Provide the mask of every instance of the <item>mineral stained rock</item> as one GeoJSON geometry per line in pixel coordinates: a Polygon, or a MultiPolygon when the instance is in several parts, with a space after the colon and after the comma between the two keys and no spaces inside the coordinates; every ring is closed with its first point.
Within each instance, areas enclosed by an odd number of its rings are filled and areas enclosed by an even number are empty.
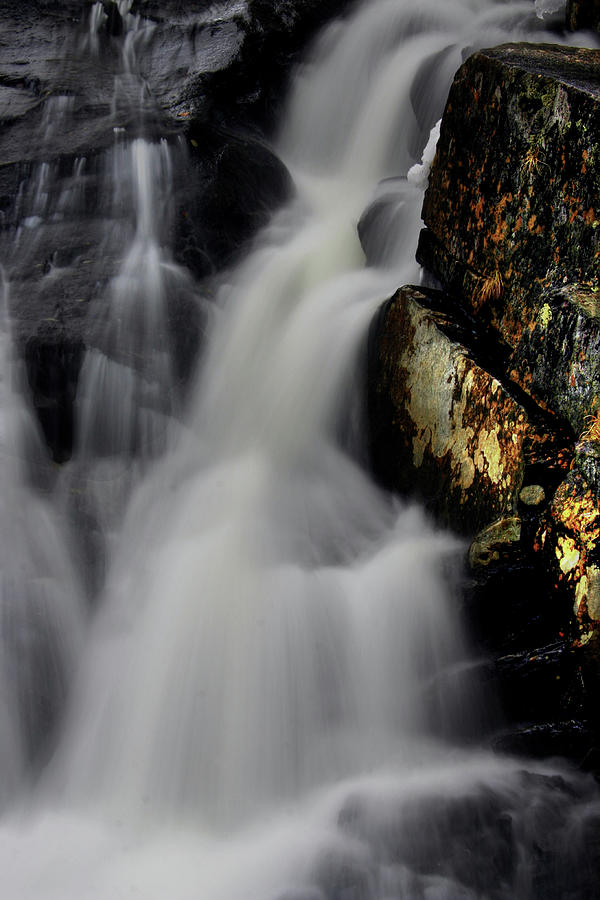
{"type": "Polygon", "coordinates": [[[527,463],[549,437],[546,423],[533,419],[512,392],[478,361],[476,352],[468,346],[470,334],[438,306],[445,298],[410,287],[403,287],[382,309],[372,328],[370,367],[370,427],[375,469],[384,483],[402,491],[417,491],[438,519],[468,534],[492,521],[514,514],[527,463]]]}
{"type": "Polygon", "coordinates": [[[424,203],[418,259],[443,290],[438,292],[402,288],[382,309],[371,332],[369,382],[372,453],[376,473],[389,488],[421,495],[438,519],[474,537],[468,558],[472,581],[466,602],[472,627],[490,658],[500,702],[512,730],[498,745],[528,752],[558,752],[580,759],[588,753],[599,733],[595,699],[600,678],[600,418],[600,153],[600,51],[575,48],[510,44],[476,53],[461,66],[450,91],[424,203]]]}
{"type": "Polygon", "coordinates": [[[563,416],[577,433],[582,430],[585,416],[594,412],[600,403],[600,370],[596,364],[600,342],[600,285],[597,278],[600,259],[600,200],[598,182],[600,160],[597,139],[600,123],[600,51],[575,48],[511,44],[474,54],[461,68],[450,92],[423,210],[427,230],[421,234],[418,256],[421,263],[439,278],[448,291],[465,303],[480,325],[509,347],[508,375],[538,402],[563,416]]]}

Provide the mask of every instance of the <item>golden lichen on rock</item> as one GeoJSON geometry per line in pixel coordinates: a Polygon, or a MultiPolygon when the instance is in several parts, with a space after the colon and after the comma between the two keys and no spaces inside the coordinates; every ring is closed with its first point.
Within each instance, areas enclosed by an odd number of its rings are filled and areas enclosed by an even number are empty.
{"type": "Polygon", "coordinates": [[[498,379],[477,363],[468,349],[448,327],[448,317],[428,305],[426,296],[416,288],[404,287],[386,306],[381,353],[382,375],[380,389],[389,393],[393,408],[392,415],[398,449],[396,476],[400,480],[404,466],[414,473],[410,477],[430,504],[448,523],[460,528],[464,510],[464,520],[483,526],[491,521],[514,513],[523,478],[525,437],[533,432],[527,413],[506,390],[498,379]]]}

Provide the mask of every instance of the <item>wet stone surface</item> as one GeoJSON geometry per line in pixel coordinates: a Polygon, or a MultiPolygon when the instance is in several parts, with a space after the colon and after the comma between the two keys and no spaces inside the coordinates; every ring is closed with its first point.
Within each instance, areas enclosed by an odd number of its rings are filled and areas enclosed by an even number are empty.
{"type": "MultiPolygon", "coordinates": [[[[600,114],[599,50],[509,43],[473,54],[458,72],[449,95],[423,209],[425,228],[421,233],[417,257],[448,296],[442,309],[451,320],[466,315],[480,339],[482,368],[493,372],[510,394],[512,383],[521,390],[520,403],[531,414],[530,403],[549,414],[550,439],[527,454],[513,512],[521,518],[521,540],[498,545],[486,539],[486,523],[477,524],[478,506],[473,506],[473,532],[481,528],[472,547],[472,592],[467,602],[471,622],[492,659],[502,707],[513,732],[499,739],[502,746],[543,754],[552,748],[580,762],[598,745],[597,689],[600,672],[598,649],[598,534],[597,413],[600,406],[600,316],[598,270],[600,256],[597,137],[600,114]]],[[[500,427],[511,432],[514,426],[508,417],[500,427]]]]}
{"type": "Polygon", "coordinates": [[[548,423],[522,405],[508,386],[493,374],[480,358],[480,348],[470,331],[453,319],[443,295],[408,287],[402,289],[382,308],[372,327],[370,342],[369,394],[370,438],[374,469],[384,484],[401,491],[418,492],[432,511],[446,524],[470,534],[495,520],[514,513],[526,466],[535,455],[536,447],[552,441],[548,423]]]}
{"type": "Polygon", "coordinates": [[[596,140],[600,111],[599,53],[593,50],[512,44],[477,53],[460,69],[450,92],[423,212],[428,231],[421,236],[418,259],[442,282],[448,291],[465,302],[483,327],[489,328],[513,351],[508,370],[512,379],[541,403],[560,413],[578,430],[600,396],[596,372],[580,373],[580,358],[598,342],[597,301],[597,264],[600,259],[596,140]]]}
{"type": "MultiPolygon", "coordinates": [[[[110,172],[118,147],[138,138],[168,141],[174,154],[172,221],[162,239],[174,258],[196,278],[207,279],[233,261],[272,212],[292,194],[291,179],[264,136],[296,56],[319,25],[346,5],[342,0],[320,3],[201,2],[136,0],[129,15],[121,16],[113,3],[34,1],[0,6],[0,260],[10,287],[9,300],[14,318],[17,345],[26,362],[33,402],[55,461],[69,458],[73,443],[73,404],[84,349],[95,343],[107,291],[123,263],[123,248],[131,242],[133,225],[122,217],[115,197],[117,173],[110,172]]],[[[183,390],[202,342],[203,314],[186,290],[170,298],[166,342],[172,345],[176,375],[183,390]]]]}

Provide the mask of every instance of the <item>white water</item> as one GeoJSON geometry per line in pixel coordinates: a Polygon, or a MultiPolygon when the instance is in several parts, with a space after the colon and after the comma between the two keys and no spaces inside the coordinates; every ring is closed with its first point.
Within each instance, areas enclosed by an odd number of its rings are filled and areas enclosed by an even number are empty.
{"type": "Polygon", "coordinates": [[[169,296],[186,287],[189,279],[173,262],[162,246],[171,221],[170,198],[172,190],[171,153],[165,140],[155,144],[139,138],[128,144],[118,140],[110,156],[106,182],[114,191],[114,217],[118,217],[120,210],[133,208],[135,224],[134,234],[128,221],[120,240],[130,244],[116,275],[106,287],[104,303],[98,313],[93,339],[94,349],[87,355],[80,378],[81,386],[78,397],[79,422],[77,440],[77,450],[89,459],[94,453],[110,456],[140,452],[152,455],[164,446],[166,426],[164,419],[174,412],[173,376],[167,336],[169,296]]]}
{"type": "MultiPolygon", "coordinates": [[[[462,50],[513,38],[518,21],[536,22],[532,3],[500,4],[475,0],[421,1],[377,0],[364,4],[350,22],[331,26],[295,86],[278,146],[299,188],[296,200],[273,220],[246,261],[222,282],[215,318],[186,421],[161,461],[140,482],[129,503],[97,613],[86,634],[58,749],[36,785],[22,784],[22,802],[8,809],[0,833],[3,896],[10,900],[114,900],[131,896],[185,900],[371,900],[538,896],[533,852],[553,815],[560,820],[561,845],[576,839],[588,810],[582,801],[572,817],[541,779],[524,780],[520,763],[451,747],[438,738],[479,715],[456,613],[454,567],[462,549],[452,536],[437,532],[418,509],[398,504],[378,491],[360,467],[360,410],[355,409],[365,331],[378,306],[398,285],[419,279],[414,257],[423,189],[404,179],[438,118],[462,50]],[[498,841],[501,830],[485,817],[492,802],[513,822],[515,866],[511,882],[496,882],[500,865],[485,852],[464,872],[448,859],[458,823],[443,810],[466,801],[474,812],[473,829],[498,841]],[[397,227],[392,241],[386,234],[385,269],[365,269],[355,226],[379,179],[395,177],[384,185],[397,227]],[[410,100],[423,59],[449,47],[420,89],[427,105],[417,117],[410,100]],[[408,828],[404,854],[384,849],[408,828]]],[[[88,355],[82,380],[79,460],[90,467],[94,449],[127,467],[135,444],[153,447],[155,426],[139,429],[135,417],[170,420],[169,358],[154,341],[164,330],[164,301],[181,272],[172,265],[157,230],[168,181],[169,148],[138,139],[115,149],[115,190],[123,189],[135,223],[130,246],[108,290],[103,336],[112,357],[140,356],[115,390],[98,350],[88,355]]],[[[14,782],[19,776],[18,729],[11,729],[7,771],[14,782]]]]}
{"type": "Polygon", "coordinates": [[[77,654],[81,651],[84,617],[80,599],[81,587],[78,583],[60,520],[49,504],[34,488],[33,481],[43,458],[42,441],[32,416],[23,403],[22,394],[24,379],[23,365],[14,359],[10,325],[7,313],[9,305],[9,287],[4,271],[0,266],[0,488],[2,499],[0,518],[0,700],[0,801],[2,805],[13,799],[25,766],[34,753],[42,735],[48,734],[54,711],[62,706],[77,654]]]}

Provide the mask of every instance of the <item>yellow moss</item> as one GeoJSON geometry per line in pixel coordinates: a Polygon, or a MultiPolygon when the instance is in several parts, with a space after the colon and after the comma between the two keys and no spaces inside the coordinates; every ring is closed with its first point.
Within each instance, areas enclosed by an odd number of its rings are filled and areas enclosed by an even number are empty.
{"type": "Polygon", "coordinates": [[[538,318],[542,328],[547,329],[548,326],[553,316],[552,310],[548,303],[544,303],[540,311],[538,318]]]}

